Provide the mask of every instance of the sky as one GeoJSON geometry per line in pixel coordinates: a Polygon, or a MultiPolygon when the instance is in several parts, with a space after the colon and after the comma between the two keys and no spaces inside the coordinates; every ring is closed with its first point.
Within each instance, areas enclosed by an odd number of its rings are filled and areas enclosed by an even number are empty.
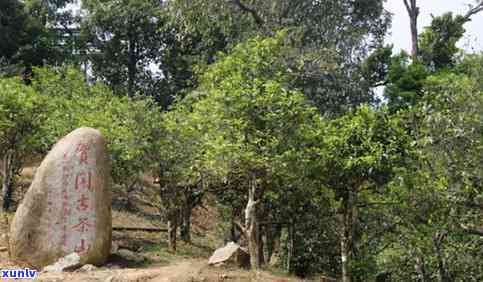
{"type": "MultiPolygon", "coordinates": [[[[410,52],[411,48],[411,42],[409,20],[406,9],[402,0],[387,0],[384,8],[393,14],[392,27],[389,34],[386,38],[387,42],[393,44],[396,50],[405,50],[410,52]]],[[[467,4],[472,4],[476,0],[418,0],[418,5],[420,8],[420,14],[418,21],[419,32],[423,31],[423,27],[428,26],[431,21],[431,15],[438,16],[446,12],[451,11],[457,14],[465,14],[469,9],[467,4]]],[[[466,33],[463,39],[459,42],[458,46],[469,52],[479,52],[483,51],[483,12],[472,16],[472,21],[465,24],[466,33]]]]}

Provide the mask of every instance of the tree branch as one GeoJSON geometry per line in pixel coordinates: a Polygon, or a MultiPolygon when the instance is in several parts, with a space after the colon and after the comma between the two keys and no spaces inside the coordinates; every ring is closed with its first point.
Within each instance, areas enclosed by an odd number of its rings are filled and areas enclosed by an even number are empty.
{"type": "Polygon", "coordinates": [[[405,6],[409,14],[410,12],[411,14],[411,9],[409,4],[407,0],[403,0],[405,6]]]}
{"type": "Polygon", "coordinates": [[[403,0],[405,6],[409,15],[412,17],[418,16],[419,14],[419,8],[417,7],[416,0],[410,0],[410,2],[407,1],[409,0],[403,0]]]}
{"type": "Polygon", "coordinates": [[[239,7],[242,11],[250,13],[257,24],[257,25],[262,26],[266,23],[264,21],[262,18],[254,8],[250,7],[243,3],[239,0],[232,0],[233,3],[239,7]]]}
{"type": "Polygon", "coordinates": [[[356,205],[357,207],[361,208],[378,205],[396,205],[401,203],[399,202],[369,202],[367,203],[356,205]]]}
{"type": "Polygon", "coordinates": [[[371,86],[373,87],[375,87],[386,86],[388,83],[388,81],[383,81],[375,83],[371,86]]]}
{"type": "Polygon", "coordinates": [[[461,224],[461,228],[466,232],[473,235],[483,236],[483,228],[478,228],[461,224]]]}
{"type": "Polygon", "coordinates": [[[245,238],[245,239],[249,240],[247,239],[249,238],[247,229],[238,221],[236,220],[232,221],[234,222],[237,227],[238,227],[245,238]]]}
{"type": "Polygon", "coordinates": [[[463,18],[464,18],[465,22],[468,21],[470,21],[470,18],[474,15],[482,11],[483,11],[483,2],[482,0],[479,4],[474,7],[473,7],[465,14],[463,18]]]}

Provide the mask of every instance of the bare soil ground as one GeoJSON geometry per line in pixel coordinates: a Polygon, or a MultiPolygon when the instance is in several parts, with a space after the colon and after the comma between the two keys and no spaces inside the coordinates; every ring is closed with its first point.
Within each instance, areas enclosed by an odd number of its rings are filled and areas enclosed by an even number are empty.
{"type": "MultiPolygon", "coordinates": [[[[52,273],[41,273],[37,280],[50,282],[57,281],[82,282],[86,281],[93,282],[142,282],[146,281],[155,282],[222,282],[220,281],[247,282],[258,281],[289,282],[302,281],[297,279],[291,278],[278,277],[266,272],[260,272],[256,273],[235,268],[217,268],[208,266],[206,260],[196,259],[184,259],[182,260],[176,260],[166,266],[151,266],[143,268],[117,268],[102,267],[92,271],[84,272],[77,271],[75,272],[66,272],[58,274],[52,273]]],[[[16,280],[19,281],[29,281],[27,280],[16,280]]]]}
{"type": "MultiPolygon", "coordinates": [[[[201,207],[196,208],[193,213],[192,228],[192,243],[178,242],[178,251],[174,254],[167,251],[167,234],[163,232],[113,231],[113,244],[119,250],[128,250],[132,255],[131,257],[121,256],[122,252],[114,252],[105,265],[88,271],[77,270],[72,272],[56,273],[41,273],[35,281],[64,281],[75,282],[88,281],[121,282],[147,281],[160,282],[178,282],[263,281],[284,282],[309,281],[274,274],[269,271],[262,271],[257,273],[229,266],[215,267],[208,265],[208,259],[215,249],[223,245],[220,215],[208,203],[201,207]]],[[[152,184],[152,179],[146,175],[142,180],[142,185],[129,195],[131,206],[127,209],[127,194],[122,187],[113,187],[113,226],[134,227],[165,227],[158,208],[159,204],[159,199],[156,186],[152,184]]],[[[35,172],[35,167],[31,166],[23,170],[19,185],[14,194],[14,210],[27,190],[35,172]]],[[[10,269],[19,267],[9,262],[7,253],[4,249],[0,254],[0,269],[10,269]]],[[[4,234],[8,229],[3,218],[0,216],[0,229],[2,234],[0,238],[0,249],[6,246],[6,238],[4,234]]],[[[7,217],[12,218],[14,213],[10,213],[7,217]]],[[[30,280],[16,280],[20,281],[32,281],[30,280]]]]}

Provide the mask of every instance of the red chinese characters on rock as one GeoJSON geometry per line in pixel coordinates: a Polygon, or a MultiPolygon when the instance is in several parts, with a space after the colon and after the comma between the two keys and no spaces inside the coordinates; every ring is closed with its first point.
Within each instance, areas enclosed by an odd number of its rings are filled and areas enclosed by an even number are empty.
{"type": "Polygon", "coordinates": [[[77,211],[82,212],[84,212],[88,210],[89,208],[89,197],[88,197],[84,194],[82,194],[80,198],[77,201],[77,211]]]}
{"type": "Polygon", "coordinates": [[[81,236],[79,244],[75,245],[74,251],[79,253],[87,251],[89,249],[89,245],[90,244],[86,243],[86,239],[81,237],[84,237],[86,232],[88,232],[90,228],[94,227],[93,226],[90,222],[88,217],[81,217],[80,219],[79,217],[79,222],[73,226],[72,225],[72,229],[82,234],[79,236],[81,236]]]}
{"type": "Polygon", "coordinates": [[[61,194],[62,198],[61,211],[62,216],[61,217],[61,236],[60,236],[63,247],[67,247],[68,236],[67,235],[67,226],[68,218],[70,215],[69,194],[68,191],[69,180],[72,175],[72,167],[68,164],[69,158],[68,152],[65,152],[63,156],[62,173],[62,189],[61,194]]]}
{"type": "Polygon", "coordinates": [[[88,166],[90,162],[88,158],[89,152],[89,145],[82,143],[80,143],[76,146],[75,153],[78,159],[81,170],[75,174],[74,185],[75,192],[78,196],[76,203],[76,209],[78,213],[77,223],[71,226],[72,230],[78,233],[80,241],[74,246],[74,251],[79,253],[87,251],[90,246],[87,239],[89,236],[89,230],[94,227],[89,216],[91,212],[91,203],[90,199],[92,190],[92,173],[88,166]]]}
{"type": "Polygon", "coordinates": [[[81,217],[83,218],[79,218],[79,222],[76,225],[72,226],[73,229],[81,233],[84,233],[89,230],[90,227],[93,227],[93,225],[89,223],[89,219],[86,217],[81,217]]]}
{"type": "Polygon", "coordinates": [[[91,190],[91,178],[92,176],[90,171],[82,171],[77,174],[75,178],[75,189],[78,193],[79,191],[80,190],[84,190],[86,189],[91,190]]]}
{"type": "Polygon", "coordinates": [[[88,145],[83,143],[79,143],[76,147],[76,153],[79,157],[79,164],[88,164],[88,149],[89,149],[88,145]]]}
{"type": "Polygon", "coordinates": [[[84,239],[81,239],[81,241],[74,249],[75,252],[80,253],[87,251],[89,249],[89,245],[86,243],[84,239]]]}

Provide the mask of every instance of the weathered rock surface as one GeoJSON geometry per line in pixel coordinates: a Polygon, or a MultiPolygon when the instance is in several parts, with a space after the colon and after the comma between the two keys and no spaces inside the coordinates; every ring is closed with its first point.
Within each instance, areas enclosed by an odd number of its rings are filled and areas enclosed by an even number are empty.
{"type": "Polygon", "coordinates": [[[80,265],[80,256],[76,253],[72,253],[58,260],[58,261],[51,265],[46,266],[43,270],[43,272],[48,272],[59,273],[65,271],[73,270],[79,267],[80,265]]]}
{"type": "Polygon", "coordinates": [[[31,186],[17,210],[11,225],[10,242],[12,259],[39,268],[49,265],[74,252],[80,256],[80,265],[87,264],[99,265],[104,263],[110,253],[112,228],[110,187],[111,183],[110,168],[106,147],[106,143],[99,131],[91,128],[80,128],[72,132],[57,142],[38,168],[31,186]]]}
{"type": "Polygon", "coordinates": [[[97,267],[91,264],[87,264],[83,266],[76,271],[82,272],[86,272],[93,271],[97,270],[97,267]]]}
{"type": "Polygon", "coordinates": [[[146,261],[146,257],[141,254],[133,252],[127,249],[119,249],[116,253],[116,254],[124,259],[134,263],[138,264],[142,263],[146,261]]]}
{"type": "Polygon", "coordinates": [[[249,266],[250,260],[249,253],[244,250],[237,244],[233,242],[229,242],[227,245],[221,248],[217,249],[209,259],[209,265],[230,264],[234,264],[241,267],[245,267],[249,266]]]}

